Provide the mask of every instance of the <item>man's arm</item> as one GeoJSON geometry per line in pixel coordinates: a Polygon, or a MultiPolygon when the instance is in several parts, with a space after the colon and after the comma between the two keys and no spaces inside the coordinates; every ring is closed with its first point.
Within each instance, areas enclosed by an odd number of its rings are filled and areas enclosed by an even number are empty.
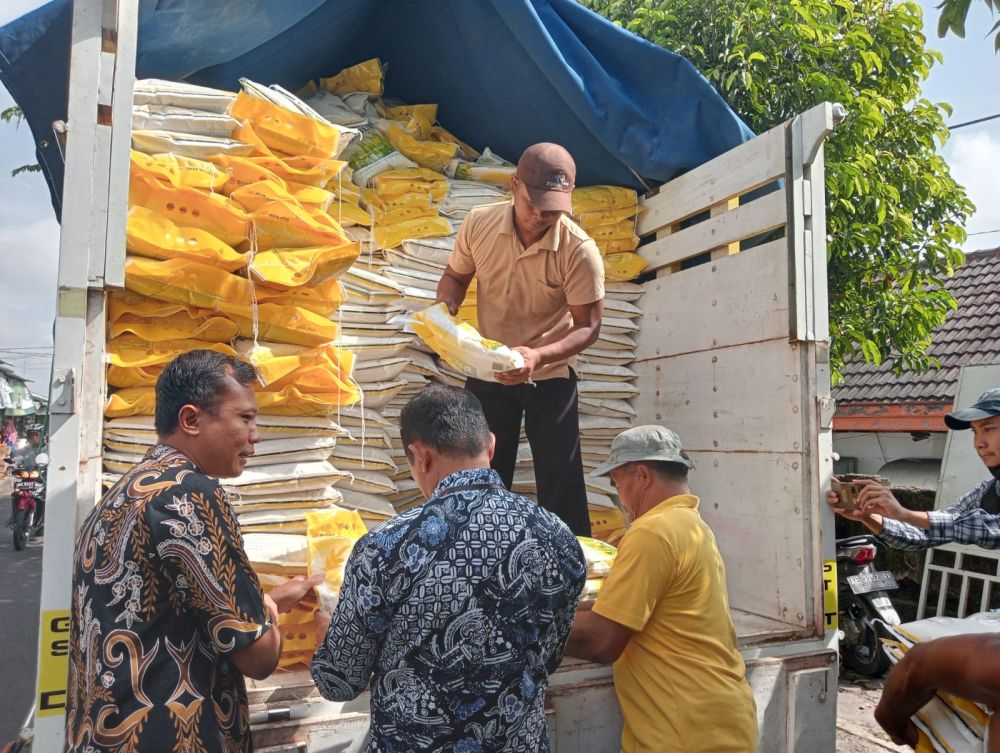
{"type": "Polygon", "coordinates": [[[385,575],[385,566],[376,564],[375,548],[368,549],[363,538],[354,548],[345,567],[345,576],[338,603],[325,636],[314,655],[311,664],[311,674],[321,695],[328,700],[344,702],[355,698],[368,687],[376,664],[383,636],[389,625],[390,619],[381,580],[385,575]]]}
{"type": "Polygon", "coordinates": [[[445,303],[453,316],[457,315],[459,308],[465,299],[469,287],[474,277],[474,273],[462,274],[453,269],[449,264],[442,276],[437,289],[436,301],[445,303]]]}
{"type": "Polygon", "coordinates": [[[538,368],[547,364],[561,361],[576,355],[594,343],[599,335],[604,305],[604,299],[592,303],[569,306],[574,325],[563,338],[539,348],[531,348],[520,346],[513,348],[524,356],[525,364],[523,368],[497,373],[496,377],[498,382],[508,385],[516,385],[527,381],[538,368]]]}
{"type": "Polygon", "coordinates": [[[875,713],[875,718],[897,744],[916,745],[916,728],[911,720],[912,715],[930,701],[937,692],[945,692],[974,702],[995,706],[1000,704],[1000,636],[991,634],[957,636],[938,639],[912,647],[890,673],[875,713]]]}
{"type": "Polygon", "coordinates": [[[632,630],[592,611],[578,611],[567,643],[565,654],[575,657],[606,664],[610,664],[618,659],[634,634],[632,630]]]}

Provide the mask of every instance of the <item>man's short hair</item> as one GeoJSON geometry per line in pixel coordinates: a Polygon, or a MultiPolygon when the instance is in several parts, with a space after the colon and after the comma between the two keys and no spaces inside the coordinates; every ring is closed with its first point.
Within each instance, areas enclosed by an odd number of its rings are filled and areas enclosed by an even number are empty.
{"type": "Polygon", "coordinates": [[[179,426],[179,410],[185,405],[193,405],[210,413],[215,413],[227,389],[227,379],[232,378],[242,385],[249,386],[255,381],[256,374],[252,365],[215,351],[202,349],[186,352],[173,359],[159,376],[156,383],[155,428],[159,436],[170,436],[179,426]]]}
{"type": "Polygon", "coordinates": [[[652,472],[663,480],[675,482],[686,482],[688,478],[688,467],[681,463],[668,461],[660,461],[636,461],[648,467],[652,472]]]}
{"type": "Polygon", "coordinates": [[[474,457],[485,451],[489,445],[489,428],[479,400],[471,393],[463,389],[444,385],[435,385],[427,388],[414,396],[402,410],[400,418],[401,437],[407,456],[412,456],[408,446],[415,442],[420,442],[449,457],[474,457]]]}

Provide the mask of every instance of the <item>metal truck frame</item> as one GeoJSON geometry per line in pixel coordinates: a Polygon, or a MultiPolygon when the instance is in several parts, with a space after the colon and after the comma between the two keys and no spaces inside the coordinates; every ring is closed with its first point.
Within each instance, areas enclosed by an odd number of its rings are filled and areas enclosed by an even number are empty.
{"type": "MultiPolygon", "coordinates": [[[[643,325],[638,340],[638,423],[666,423],[680,433],[699,467],[691,479],[726,560],[734,619],[758,706],[761,753],[834,753],[837,670],[833,519],[820,498],[832,469],[823,144],[843,110],[826,102],[676,179],[645,198],[637,230],[646,243],[640,249],[656,277],[645,283],[643,325]]],[[[40,613],[34,749],[39,753],[59,753],[63,748],[72,557],[76,531],[100,493],[106,292],[123,286],[131,110],[137,40],[138,0],[74,0],[68,123],[56,129],[65,133],[65,171],[52,382],[48,508],[40,613]]],[[[287,676],[251,689],[257,750],[286,751],[359,750],[367,724],[363,699],[349,705],[314,703],[307,718],[294,720],[290,706],[315,694],[304,677],[287,676]]],[[[592,753],[618,750],[621,720],[608,667],[568,660],[552,678],[548,700],[553,752],[592,753]]]]}

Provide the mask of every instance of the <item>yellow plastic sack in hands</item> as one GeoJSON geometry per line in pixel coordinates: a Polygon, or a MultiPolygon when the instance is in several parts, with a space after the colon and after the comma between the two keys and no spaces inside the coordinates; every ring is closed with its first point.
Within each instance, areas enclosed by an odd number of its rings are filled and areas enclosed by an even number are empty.
{"type": "Polygon", "coordinates": [[[256,288],[257,299],[261,303],[277,304],[283,307],[297,307],[309,312],[315,313],[321,317],[331,317],[337,311],[344,299],[345,291],[339,280],[335,278],[331,278],[322,282],[288,289],[278,289],[262,286],[256,288]]]}
{"type": "Polygon", "coordinates": [[[325,393],[303,393],[290,385],[278,391],[259,391],[256,396],[259,409],[263,414],[279,416],[312,417],[329,417],[336,416],[338,408],[353,405],[361,399],[360,390],[345,391],[325,393]]]}
{"type": "Polygon", "coordinates": [[[433,236],[448,236],[454,231],[449,220],[440,216],[431,216],[413,219],[386,226],[375,226],[373,234],[377,247],[381,249],[399,246],[405,240],[433,236]]]}
{"type": "Polygon", "coordinates": [[[185,187],[216,191],[220,190],[228,179],[227,174],[217,168],[210,162],[168,153],[151,155],[134,150],[130,150],[130,175],[146,175],[179,188],[185,187]]]}
{"type": "Polygon", "coordinates": [[[629,208],[633,208],[638,212],[638,196],[636,191],[628,188],[608,185],[598,185],[573,189],[572,195],[573,214],[578,215],[589,212],[629,208]]]}
{"type": "Polygon", "coordinates": [[[231,342],[238,334],[237,324],[226,318],[209,312],[181,307],[180,311],[164,316],[142,316],[127,312],[121,314],[112,320],[110,314],[107,326],[109,338],[114,338],[127,333],[151,342],[158,342],[185,339],[212,342],[231,342]]]}
{"type": "Polygon", "coordinates": [[[207,264],[225,271],[233,271],[246,265],[246,257],[208,231],[193,227],[179,226],[166,216],[140,206],[134,206],[129,210],[126,231],[126,247],[130,253],[149,258],[163,260],[175,259],[207,264]]]}
{"type": "Polygon", "coordinates": [[[308,574],[312,577],[322,573],[325,578],[315,589],[319,598],[321,611],[333,613],[343,584],[346,563],[356,542],[368,532],[357,511],[334,508],[306,512],[307,528],[308,574]]]}
{"type": "Polygon", "coordinates": [[[176,188],[166,185],[147,175],[134,175],[130,182],[129,201],[130,205],[143,207],[168,218],[172,221],[207,231],[230,246],[236,246],[247,238],[248,230],[247,215],[239,204],[220,194],[210,193],[191,188],[176,188]]]}
{"type": "Polygon", "coordinates": [[[255,133],[268,148],[290,155],[301,155],[326,159],[336,156],[347,146],[355,132],[284,108],[265,100],[254,97],[242,91],[230,108],[229,114],[238,120],[250,122],[255,133]]]}
{"type": "Polygon", "coordinates": [[[628,252],[611,254],[603,257],[606,278],[608,281],[619,282],[631,280],[638,276],[649,264],[638,254],[628,252]]]}
{"type": "Polygon", "coordinates": [[[322,89],[335,94],[347,94],[355,92],[367,92],[379,96],[383,95],[383,70],[380,62],[376,57],[344,69],[333,77],[320,79],[320,85],[322,89]]]}
{"type": "Polygon", "coordinates": [[[327,214],[319,212],[309,212],[296,202],[272,201],[262,205],[250,215],[258,249],[283,248],[300,248],[320,246],[342,246],[354,244],[335,220],[327,214]]]}
{"type": "Polygon", "coordinates": [[[458,145],[419,139],[410,134],[403,128],[393,123],[386,128],[386,135],[392,145],[403,155],[421,167],[437,171],[442,173],[451,160],[455,158],[458,150],[458,145]]]}
{"type": "Polygon", "coordinates": [[[266,286],[278,289],[290,289],[309,284],[316,284],[339,276],[348,270],[357,259],[360,252],[360,243],[356,243],[340,246],[327,246],[300,248],[276,248],[255,254],[249,268],[251,275],[266,286]]]}
{"type": "Polygon", "coordinates": [[[495,381],[495,373],[523,367],[524,363],[522,355],[500,343],[485,338],[469,325],[452,317],[444,303],[439,303],[413,314],[412,328],[427,344],[453,368],[466,375],[488,381],[495,381]]]}
{"type": "Polygon", "coordinates": [[[423,167],[395,169],[383,172],[374,177],[371,184],[377,194],[384,199],[411,193],[430,193],[436,202],[444,201],[449,189],[449,180],[441,174],[423,167]]]}

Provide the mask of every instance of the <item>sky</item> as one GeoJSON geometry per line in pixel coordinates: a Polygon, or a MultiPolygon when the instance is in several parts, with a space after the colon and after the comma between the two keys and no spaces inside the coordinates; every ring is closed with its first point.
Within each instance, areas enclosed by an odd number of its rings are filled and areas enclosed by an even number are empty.
{"type": "MultiPolygon", "coordinates": [[[[0,359],[11,363],[19,373],[33,380],[32,390],[42,394],[47,392],[56,292],[59,233],[45,183],[39,174],[10,177],[11,169],[34,160],[34,149],[29,129],[0,125],[0,276],[0,310],[5,315],[0,330],[0,359]]],[[[994,54],[992,38],[984,35],[994,22],[983,0],[974,0],[967,20],[967,38],[936,38],[937,0],[919,0],[924,13],[928,47],[944,53],[944,63],[933,68],[923,93],[930,101],[950,103],[954,109],[949,126],[1000,112],[1000,99],[996,95],[1000,78],[1000,56],[994,54]]],[[[970,235],[965,251],[1000,247],[1000,127],[1000,119],[956,130],[942,152],[958,182],[964,185],[978,209],[966,227],[970,235]]],[[[43,4],[45,0],[0,0],[0,26],[43,4]]],[[[0,84],[0,111],[14,104],[8,93],[0,84]]]]}

